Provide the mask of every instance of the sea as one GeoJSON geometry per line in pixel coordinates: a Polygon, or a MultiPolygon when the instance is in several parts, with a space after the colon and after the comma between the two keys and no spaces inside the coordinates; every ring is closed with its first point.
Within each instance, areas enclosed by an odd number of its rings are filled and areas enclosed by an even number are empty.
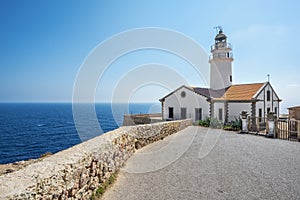
{"type": "MultiPolygon", "coordinates": [[[[161,112],[161,107],[159,103],[136,103],[124,104],[98,103],[89,106],[94,108],[96,115],[95,119],[85,118],[85,125],[78,133],[78,128],[75,123],[72,103],[0,103],[0,164],[12,163],[18,161],[38,158],[42,155],[48,152],[55,153],[80,143],[83,141],[102,134],[115,129],[123,124],[123,114],[136,114],[157,113],[161,112]],[[100,129],[91,129],[88,123],[96,120],[99,125],[100,129]],[[94,131],[92,135],[87,134],[88,136],[83,139],[82,134],[91,132],[94,131]]],[[[84,111],[85,104],[82,107],[84,111]]]]}

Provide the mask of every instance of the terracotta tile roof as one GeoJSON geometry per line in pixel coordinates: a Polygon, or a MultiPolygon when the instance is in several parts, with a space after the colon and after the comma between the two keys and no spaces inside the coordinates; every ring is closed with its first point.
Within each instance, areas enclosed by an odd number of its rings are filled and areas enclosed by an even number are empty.
{"type": "Polygon", "coordinates": [[[197,94],[204,96],[210,99],[211,98],[216,101],[222,101],[226,100],[231,101],[250,101],[254,98],[257,93],[266,83],[254,83],[250,84],[241,84],[233,85],[227,88],[218,90],[214,90],[207,88],[184,86],[184,85],[160,99],[162,103],[167,97],[171,95],[179,89],[183,87],[184,87],[196,93],[197,94]]]}
{"type": "Polygon", "coordinates": [[[300,106],[296,106],[288,108],[289,110],[292,109],[300,109],[300,106]]]}
{"type": "Polygon", "coordinates": [[[223,100],[242,101],[247,101],[251,100],[254,96],[265,84],[266,83],[254,83],[252,84],[245,84],[233,85],[228,88],[224,95],[220,98],[215,98],[215,100],[223,100]]]}

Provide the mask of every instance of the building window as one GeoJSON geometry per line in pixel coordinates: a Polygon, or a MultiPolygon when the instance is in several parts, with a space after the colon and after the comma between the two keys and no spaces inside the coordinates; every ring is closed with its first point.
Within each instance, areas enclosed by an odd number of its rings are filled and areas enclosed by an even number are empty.
{"type": "Polygon", "coordinates": [[[268,107],[267,110],[267,115],[270,111],[270,107],[268,107]]]}
{"type": "Polygon", "coordinates": [[[186,113],[186,109],[187,108],[183,107],[181,109],[181,119],[186,119],[187,111],[186,113]]]}
{"type": "Polygon", "coordinates": [[[268,90],[267,93],[267,101],[270,101],[270,90],[268,90]]]}
{"type": "Polygon", "coordinates": [[[223,121],[223,109],[221,107],[219,110],[219,114],[218,112],[219,116],[219,120],[222,121],[223,121]]]}
{"type": "Polygon", "coordinates": [[[259,108],[259,122],[263,121],[262,120],[262,110],[263,109],[259,108]]]}
{"type": "Polygon", "coordinates": [[[168,118],[172,118],[173,120],[174,116],[174,108],[173,107],[169,107],[169,114],[168,118]]]}
{"type": "Polygon", "coordinates": [[[275,111],[274,109],[275,114],[277,114],[277,107],[275,107],[275,111]]]}
{"type": "Polygon", "coordinates": [[[232,75],[230,75],[230,82],[232,82],[232,75]]]}
{"type": "Polygon", "coordinates": [[[195,108],[195,121],[203,120],[202,119],[202,108],[195,108]]]}

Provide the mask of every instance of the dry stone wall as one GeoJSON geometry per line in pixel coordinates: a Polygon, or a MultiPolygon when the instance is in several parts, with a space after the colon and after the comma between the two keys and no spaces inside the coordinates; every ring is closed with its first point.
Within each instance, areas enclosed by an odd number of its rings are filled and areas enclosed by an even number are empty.
{"type": "Polygon", "coordinates": [[[154,142],[185,128],[186,127],[192,125],[192,119],[182,120],[143,125],[122,127],[77,145],[48,157],[41,161],[30,165],[18,171],[0,176],[0,199],[69,199],[90,199],[95,191],[107,181],[109,177],[123,166],[128,158],[139,148],[154,142]]]}
{"type": "Polygon", "coordinates": [[[164,121],[162,119],[162,114],[160,113],[155,113],[153,114],[125,114],[123,120],[123,126],[129,126],[143,124],[150,124],[164,121]]]}

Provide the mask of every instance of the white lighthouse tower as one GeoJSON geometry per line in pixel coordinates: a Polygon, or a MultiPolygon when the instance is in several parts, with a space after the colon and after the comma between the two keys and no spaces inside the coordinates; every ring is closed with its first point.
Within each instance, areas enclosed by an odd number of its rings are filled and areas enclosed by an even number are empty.
{"type": "Polygon", "coordinates": [[[209,58],[210,68],[210,89],[218,90],[219,89],[223,89],[228,87],[232,85],[232,64],[233,58],[231,44],[227,42],[227,38],[225,34],[223,32],[221,26],[217,27],[218,31],[218,33],[215,38],[215,44],[211,46],[211,54],[209,58]]]}

